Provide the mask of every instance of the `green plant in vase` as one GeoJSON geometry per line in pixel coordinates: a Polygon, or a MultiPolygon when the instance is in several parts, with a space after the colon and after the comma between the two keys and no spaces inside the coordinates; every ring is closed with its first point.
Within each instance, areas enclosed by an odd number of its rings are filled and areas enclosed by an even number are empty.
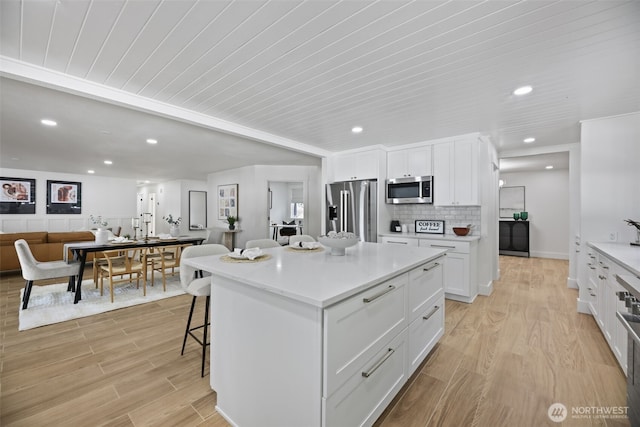
{"type": "Polygon", "coordinates": [[[235,228],[235,224],[238,220],[238,218],[234,216],[228,216],[226,219],[226,221],[229,225],[229,230],[234,230],[235,228]]]}

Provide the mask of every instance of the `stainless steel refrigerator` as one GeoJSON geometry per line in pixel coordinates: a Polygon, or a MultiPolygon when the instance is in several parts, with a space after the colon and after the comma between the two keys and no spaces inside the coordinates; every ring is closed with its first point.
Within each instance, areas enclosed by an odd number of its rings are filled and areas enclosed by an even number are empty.
{"type": "Polygon", "coordinates": [[[327,196],[326,231],[346,231],[355,233],[362,241],[377,242],[377,180],[361,180],[359,181],[351,181],[328,184],[326,190],[327,196]]]}

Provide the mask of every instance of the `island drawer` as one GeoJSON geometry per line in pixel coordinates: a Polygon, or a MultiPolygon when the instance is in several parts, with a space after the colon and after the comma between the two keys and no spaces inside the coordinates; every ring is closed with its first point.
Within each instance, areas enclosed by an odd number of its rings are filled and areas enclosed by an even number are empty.
{"type": "Polygon", "coordinates": [[[323,396],[328,397],[349,378],[360,371],[364,362],[368,360],[379,351],[396,335],[408,326],[406,305],[407,295],[408,272],[380,284],[326,309],[324,313],[324,361],[323,396]]]}
{"type": "Polygon", "coordinates": [[[431,298],[420,313],[418,317],[409,325],[409,333],[408,368],[409,366],[408,376],[411,376],[418,367],[433,348],[439,339],[444,333],[444,323],[445,309],[444,292],[442,289],[438,294],[431,298]]]}
{"type": "Polygon", "coordinates": [[[409,300],[408,305],[410,314],[409,319],[410,322],[420,316],[431,299],[443,290],[443,270],[444,256],[409,271],[409,290],[408,294],[409,300]]]}
{"type": "Polygon", "coordinates": [[[323,411],[326,415],[323,420],[323,426],[351,426],[372,425],[388,405],[407,379],[407,328],[402,332],[369,359],[359,366],[357,371],[329,398],[323,398],[323,411]]]}

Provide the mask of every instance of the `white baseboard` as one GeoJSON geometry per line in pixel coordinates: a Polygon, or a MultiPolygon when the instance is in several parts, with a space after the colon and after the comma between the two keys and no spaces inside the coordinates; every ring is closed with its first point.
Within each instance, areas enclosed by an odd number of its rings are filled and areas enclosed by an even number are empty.
{"type": "Polygon", "coordinates": [[[576,279],[570,277],[568,278],[567,279],[567,287],[570,288],[575,289],[579,289],[579,287],[576,279]]]}
{"type": "Polygon", "coordinates": [[[484,285],[480,285],[478,291],[479,295],[488,296],[490,296],[493,290],[493,281],[488,282],[490,283],[484,285]]]}
{"type": "Polygon", "coordinates": [[[593,315],[589,309],[588,304],[586,301],[581,301],[578,297],[577,300],[577,312],[585,314],[593,315]]]}
{"type": "Polygon", "coordinates": [[[531,251],[530,254],[531,257],[556,259],[569,260],[569,256],[568,253],[549,252],[545,251],[531,251]]]}

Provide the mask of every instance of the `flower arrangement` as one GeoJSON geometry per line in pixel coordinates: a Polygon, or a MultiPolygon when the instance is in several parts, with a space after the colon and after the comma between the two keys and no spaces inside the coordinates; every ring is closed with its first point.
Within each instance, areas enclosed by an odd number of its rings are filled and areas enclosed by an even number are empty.
{"type": "Polygon", "coordinates": [[[101,217],[103,216],[98,216],[96,217],[92,215],[90,215],[90,219],[93,223],[93,224],[101,227],[105,227],[108,226],[108,222],[101,217]]]}
{"type": "Polygon", "coordinates": [[[170,225],[173,226],[179,226],[182,220],[181,216],[176,219],[173,218],[172,214],[170,214],[165,217],[162,218],[170,225]]]}

